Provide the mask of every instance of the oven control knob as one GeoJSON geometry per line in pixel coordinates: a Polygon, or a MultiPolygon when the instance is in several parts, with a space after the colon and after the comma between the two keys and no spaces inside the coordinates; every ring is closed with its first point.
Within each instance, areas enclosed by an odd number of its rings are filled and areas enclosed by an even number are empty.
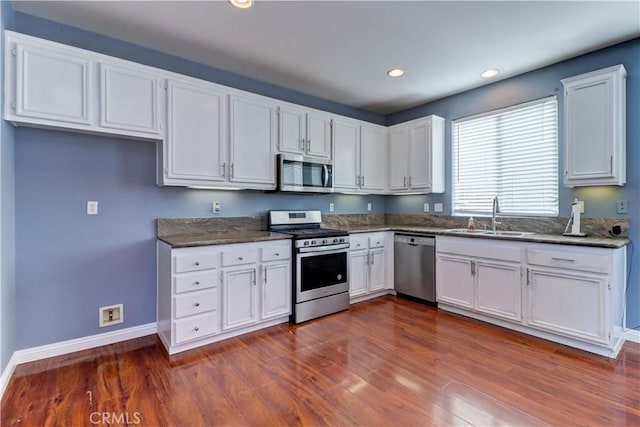
{"type": "Polygon", "coordinates": [[[339,241],[341,243],[342,243],[346,240],[344,238],[340,238],[339,241]]]}
{"type": "Polygon", "coordinates": [[[326,244],[327,242],[327,241],[325,238],[323,241],[322,239],[322,244],[326,244]]]}
{"type": "Polygon", "coordinates": [[[304,246],[308,246],[309,245],[309,241],[304,241],[304,246]]]}
{"type": "Polygon", "coordinates": [[[339,241],[339,239],[335,238],[333,239],[333,243],[338,243],[339,241]]]}
{"type": "Polygon", "coordinates": [[[311,243],[311,245],[316,245],[316,241],[314,240],[312,240],[311,243]]]}

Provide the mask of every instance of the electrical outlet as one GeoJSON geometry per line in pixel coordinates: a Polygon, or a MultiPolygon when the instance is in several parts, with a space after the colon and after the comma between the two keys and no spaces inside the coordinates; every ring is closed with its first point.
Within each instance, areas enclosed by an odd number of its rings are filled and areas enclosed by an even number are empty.
{"type": "Polygon", "coordinates": [[[424,203],[423,206],[423,212],[425,212],[425,213],[430,211],[430,208],[429,203],[424,203]]]}
{"type": "Polygon", "coordinates": [[[87,201],[87,215],[97,215],[98,213],[98,201],[87,201]]]}
{"type": "Polygon", "coordinates": [[[99,326],[104,327],[116,324],[123,323],[123,304],[116,304],[116,305],[101,307],[99,309],[99,326]]]}
{"type": "Polygon", "coordinates": [[[216,201],[212,202],[212,212],[215,214],[219,214],[221,211],[221,207],[220,202],[214,202],[216,201]]]}
{"type": "Polygon", "coordinates": [[[616,212],[619,214],[627,214],[628,212],[628,201],[626,200],[618,200],[616,203],[616,212]]]}
{"type": "Polygon", "coordinates": [[[435,203],[434,206],[434,211],[437,212],[443,212],[443,204],[441,203],[435,203]]]}
{"type": "Polygon", "coordinates": [[[329,210],[330,212],[334,212],[334,203],[329,203],[329,210]]]}
{"type": "Polygon", "coordinates": [[[372,205],[371,203],[367,203],[367,211],[371,211],[372,209],[372,205]]]}

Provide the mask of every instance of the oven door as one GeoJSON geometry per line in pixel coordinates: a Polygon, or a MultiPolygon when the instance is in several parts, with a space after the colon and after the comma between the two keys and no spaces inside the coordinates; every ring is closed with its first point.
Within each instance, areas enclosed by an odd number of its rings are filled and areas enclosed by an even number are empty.
{"type": "Polygon", "coordinates": [[[300,253],[296,254],[296,273],[295,288],[296,303],[307,301],[339,293],[348,291],[349,287],[347,277],[348,254],[346,249],[300,253]]]}

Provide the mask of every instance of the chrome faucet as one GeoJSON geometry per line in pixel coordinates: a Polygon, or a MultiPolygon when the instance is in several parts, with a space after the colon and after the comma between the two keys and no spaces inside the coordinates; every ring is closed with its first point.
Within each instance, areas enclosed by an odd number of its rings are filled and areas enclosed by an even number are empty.
{"type": "Polygon", "coordinates": [[[502,224],[502,222],[496,220],[496,214],[501,212],[500,211],[498,196],[493,197],[492,214],[492,232],[496,233],[496,225],[502,224]]]}

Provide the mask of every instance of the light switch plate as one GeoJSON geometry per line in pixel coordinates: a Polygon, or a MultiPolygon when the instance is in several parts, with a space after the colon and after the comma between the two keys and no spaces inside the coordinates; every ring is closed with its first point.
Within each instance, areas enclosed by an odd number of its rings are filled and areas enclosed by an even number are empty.
{"type": "Polygon", "coordinates": [[[98,201],[87,201],[87,215],[97,215],[98,213],[98,201]]]}
{"type": "Polygon", "coordinates": [[[372,209],[372,205],[371,203],[367,203],[367,211],[371,211],[372,209]]]}
{"type": "Polygon", "coordinates": [[[330,212],[334,212],[334,203],[329,203],[329,210],[330,212]]]}
{"type": "Polygon", "coordinates": [[[441,203],[435,203],[434,206],[434,211],[437,212],[442,212],[443,210],[443,204],[441,203]]]}
{"type": "Polygon", "coordinates": [[[221,207],[220,202],[214,202],[216,201],[212,202],[212,212],[215,214],[219,214],[221,211],[221,207]]]}
{"type": "Polygon", "coordinates": [[[429,203],[424,203],[423,206],[423,212],[425,212],[425,213],[430,211],[430,208],[429,203]]]}

